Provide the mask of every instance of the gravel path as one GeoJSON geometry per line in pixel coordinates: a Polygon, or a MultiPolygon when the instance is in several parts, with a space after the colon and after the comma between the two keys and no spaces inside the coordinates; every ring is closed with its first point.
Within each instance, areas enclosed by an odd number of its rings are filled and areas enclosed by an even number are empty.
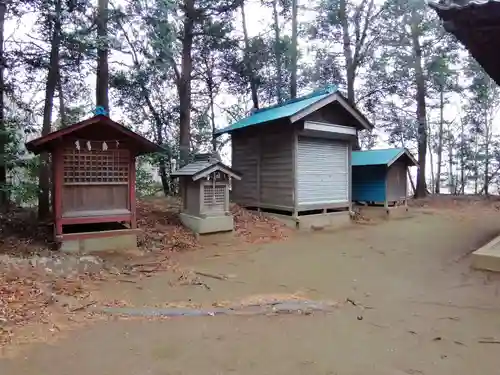
{"type": "Polygon", "coordinates": [[[38,344],[25,349],[16,358],[0,360],[0,374],[15,375],[180,375],[245,374],[294,375],[336,374],[405,375],[435,374],[444,375],[498,375],[498,344],[490,343],[500,339],[500,276],[470,270],[468,254],[500,232],[500,217],[498,213],[482,212],[454,213],[421,213],[410,219],[393,221],[374,226],[357,226],[351,230],[302,235],[287,242],[252,247],[247,249],[222,248],[186,254],[178,259],[183,267],[221,275],[235,275],[230,280],[202,279],[211,289],[194,285],[173,285],[176,275],[167,273],[148,278],[137,284],[110,284],[102,293],[128,301],[138,311],[171,311],[168,303],[185,301],[200,306],[198,311],[213,312],[220,301],[239,301],[257,294],[264,295],[301,293],[313,301],[339,301],[338,305],[327,313],[206,316],[180,316],[164,319],[137,318],[125,319],[112,318],[69,333],[53,345],[38,344]]]}

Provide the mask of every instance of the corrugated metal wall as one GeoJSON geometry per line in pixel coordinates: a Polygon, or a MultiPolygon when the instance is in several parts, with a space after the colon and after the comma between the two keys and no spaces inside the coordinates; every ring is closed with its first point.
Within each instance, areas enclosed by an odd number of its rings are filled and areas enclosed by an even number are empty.
{"type": "Polygon", "coordinates": [[[389,169],[387,179],[387,200],[390,202],[404,200],[407,194],[407,170],[405,164],[401,162],[395,162],[389,169]]]}
{"type": "Polygon", "coordinates": [[[384,202],[386,198],[386,183],[387,167],[383,165],[378,165],[374,166],[352,166],[352,201],[363,201],[384,202]]]}
{"type": "Polygon", "coordinates": [[[349,145],[345,142],[319,138],[305,137],[299,137],[298,141],[297,164],[297,194],[299,209],[308,209],[304,206],[310,205],[349,202],[349,145]]]}

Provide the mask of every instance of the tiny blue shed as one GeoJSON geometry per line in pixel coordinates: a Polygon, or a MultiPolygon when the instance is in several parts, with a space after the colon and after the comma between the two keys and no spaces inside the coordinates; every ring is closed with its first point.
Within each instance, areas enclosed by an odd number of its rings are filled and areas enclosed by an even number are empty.
{"type": "Polygon", "coordinates": [[[352,200],[372,204],[382,204],[386,207],[403,201],[406,205],[407,195],[407,171],[409,166],[415,166],[418,164],[416,160],[406,148],[397,148],[395,149],[390,149],[359,151],[352,152],[352,200]]]}

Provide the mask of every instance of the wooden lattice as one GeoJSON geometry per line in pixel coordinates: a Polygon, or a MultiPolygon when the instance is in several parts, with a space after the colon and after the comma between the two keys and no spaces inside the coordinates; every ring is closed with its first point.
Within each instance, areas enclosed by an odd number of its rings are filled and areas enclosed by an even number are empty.
{"type": "Polygon", "coordinates": [[[215,187],[208,185],[204,185],[203,196],[203,202],[204,206],[210,209],[219,209],[224,210],[225,203],[226,199],[226,187],[224,186],[216,185],[215,187]]]}
{"type": "Polygon", "coordinates": [[[124,184],[128,183],[129,175],[129,155],[127,150],[114,149],[110,150],[88,150],[66,149],[64,153],[64,184],[97,184],[101,183],[105,184],[124,184]]]}

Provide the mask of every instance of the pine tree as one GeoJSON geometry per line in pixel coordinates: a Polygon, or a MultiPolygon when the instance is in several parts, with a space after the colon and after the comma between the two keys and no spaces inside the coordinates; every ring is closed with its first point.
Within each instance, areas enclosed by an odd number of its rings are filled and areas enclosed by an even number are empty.
{"type": "Polygon", "coordinates": [[[428,140],[428,97],[429,74],[428,67],[429,59],[436,57],[436,52],[446,41],[443,36],[444,32],[436,16],[427,6],[424,1],[414,0],[409,2],[400,0],[387,0],[382,9],[380,31],[378,38],[381,44],[377,51],[378,59],[372,63],[371,79],[376,80],[381,88],[377,98],[371,97],[382,110],[379,111],[381,121],[389,130],[393,127],[387,114],[394,115],[385,109],[388,104],[397,109],[398,116],[408,119],[404,131],[413,137],[412,141],[417,145],[419,167],[417,175],[417,183],[415,195],[418,199],[427,195],[426,179],[428,140]]]}
{"type": "Polygon", "coordinates": [[[4,28],[7,11],[7,0],[0,0],[0,210],[6,210],[8,205],[9,197],[8,198],[7,179],[6,151],[7,139],[7,128],[5,123],[4,108],[4,91],[5,85],[4,74],[5,68],[4,45],[4,28]]]}

